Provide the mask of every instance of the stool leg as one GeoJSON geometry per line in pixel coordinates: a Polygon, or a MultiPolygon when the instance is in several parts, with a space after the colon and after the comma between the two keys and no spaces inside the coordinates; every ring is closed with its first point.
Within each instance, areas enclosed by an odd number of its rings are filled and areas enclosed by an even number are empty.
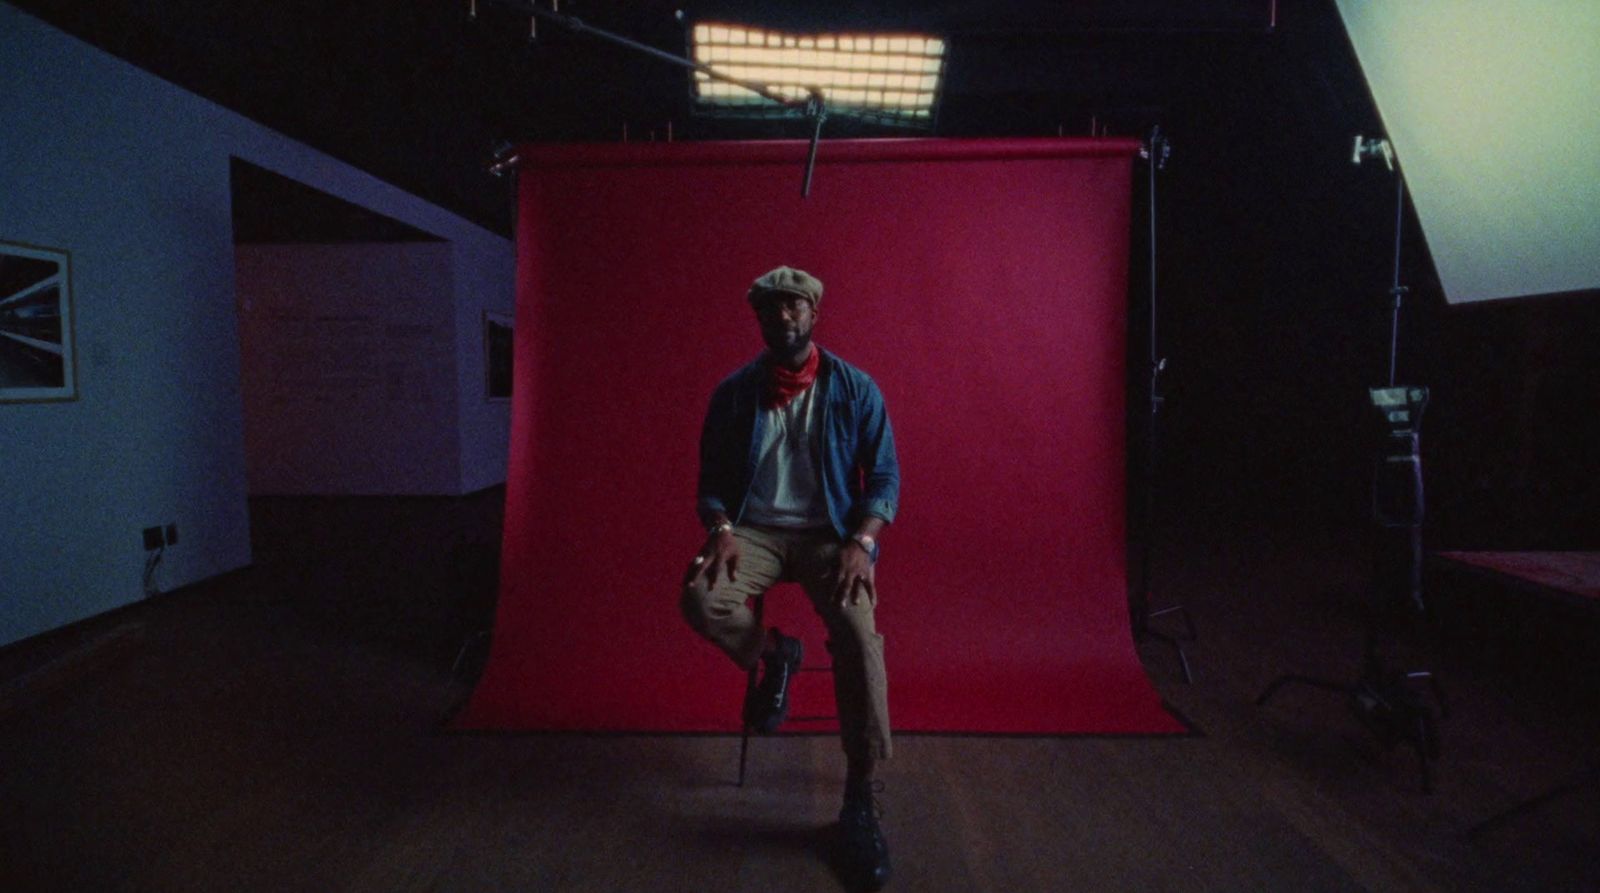
{"type": "MultiPolygon", "coordinates": [[[[747,759],[751,733],[751,727],[746,723],[742,723],[742,732],[737,787],[743,788],[746,779],[747,759]]],[[[755,686],[757,674],[756,669],[749,670],[746,691],[746,701],[747,703],[755,686]]]]}
{"type": "MultiPolygon", "coordinates": [[[[752,728],[742,720],[742,731],[738,778],[736,786],[741,788],[745,785],[748,752],[752,728]]],[[[758,682],[758,674],[760,661],[748,671],[744,702],[740,706],[743,713],[743,705],[748,704],[758,682]]],[[[764,593],[753,597],[751,606],[757,627],[762,627],[764,615],[764,593]]]]}

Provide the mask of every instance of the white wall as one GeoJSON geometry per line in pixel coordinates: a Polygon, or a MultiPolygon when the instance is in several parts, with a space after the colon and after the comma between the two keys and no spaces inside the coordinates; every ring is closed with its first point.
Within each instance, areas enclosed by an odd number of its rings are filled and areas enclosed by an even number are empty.
{"type": "Polygon", "coordinates": [[[247,480],[250,494],[455,494],[460,492],[460,448],[451,245],[442,241],[375,244],[241,245],[236,252],[247,480]]]}
{"type": "Polygon", "coordinates": [[[1600,289],[1600,115],[1600,4],[1592,0],[1448,0],[1428,3],[1337,0],[1337,5],[1396,153],[1447,299],[1452,303],[1600,289]]]}
{"type": "MultiPolygon", "coordinates": [[[[229,183],[230,154],[450,240],[455,269],[475,272],[454,282],[456,317],[478,316],[484,306],[510,311],[513,254],[508,241],[300,144],[149,75],[0,2],[0,239],[71,250],[80,398],[70,403],[0,404],[0,645],[137,600],[144,557],[138,530],[149,525],[176,521],[182,539],[167,555],[161,582],[169,590],[250,562],[229,183]]],[[[506,422],[487,413],[458,414],[462,457],[470,444],[472,468],[458,470],[458,480],[476,485],[504,478],[506,422]]]]}

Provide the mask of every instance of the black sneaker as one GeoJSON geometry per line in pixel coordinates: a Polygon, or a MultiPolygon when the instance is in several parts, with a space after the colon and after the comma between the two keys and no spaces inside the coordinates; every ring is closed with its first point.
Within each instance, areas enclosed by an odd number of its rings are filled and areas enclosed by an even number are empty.
{"type": "Polygon", "coordinates": [[[881,807],[875,795],[883,790],[881,782],[874,782],[869,790],[847,791],[840,815],[840,828],[843,865],[847,880],[853,888],[871,891],[879,890],[889,881],[892,871],[886,840],[880,827],[881,807]]]}
{"type": "Polygon", "coordinates": [[[788,690],[792,679],[800,668],[803,656],[803,647],[800,640],[782,635],[775,627],[772,631],[778,645],[773,652],[763,656],[764,671],[761,680],[751,692],[744,709],[744,721],[747,726],[761,734],[769,734],[777,730],[787,716],[790,701],[788,690]]]}

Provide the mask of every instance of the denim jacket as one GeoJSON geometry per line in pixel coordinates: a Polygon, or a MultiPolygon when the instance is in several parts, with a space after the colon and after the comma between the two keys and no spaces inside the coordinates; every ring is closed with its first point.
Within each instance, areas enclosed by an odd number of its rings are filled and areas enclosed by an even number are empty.
{"type": "MultiPolygon", "coordinates": [[[[814,439],[821,452],[812,459],[818,469],[830,519],[839,537],[846,538],[864,516],[875,516],[892,523],[897,510],[900,477],[891,427],[881,390],[867,374],[823,350],[815,385],[822,401],[821,436],[814,439]]],[[[702,433],[697,508],[702,516],[720,511],[738,524],[753,478],[766,419],[760,408],[765,373],[761,357],[727,377],[713,392],[702,433]]]]}

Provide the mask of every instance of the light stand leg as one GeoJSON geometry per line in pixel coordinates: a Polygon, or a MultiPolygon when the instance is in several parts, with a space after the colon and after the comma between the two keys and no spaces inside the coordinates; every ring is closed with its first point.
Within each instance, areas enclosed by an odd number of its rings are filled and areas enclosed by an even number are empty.
{"type": "Polygon", "coordinates": [[[487,642],[491,636],[491,630],[482,629],[470,633],[463,642],[452,665],[451,672],[452,677],[458,677],[463,666],[470,652],[481,643],[487,642]]]}

